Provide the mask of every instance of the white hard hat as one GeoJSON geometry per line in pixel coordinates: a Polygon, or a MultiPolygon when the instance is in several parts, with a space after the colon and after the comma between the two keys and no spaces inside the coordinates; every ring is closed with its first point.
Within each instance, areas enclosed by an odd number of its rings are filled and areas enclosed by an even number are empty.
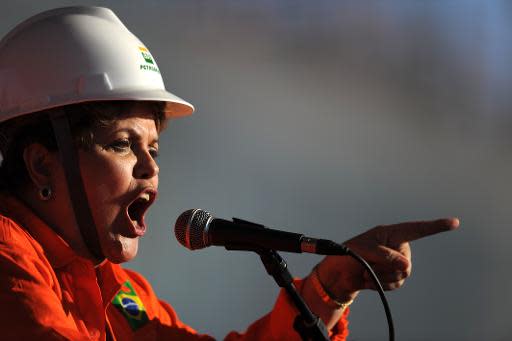
{"type": "Polygon", "coordinates": [[[177,117],[191,114],[194,109],[191,104],[165,90],[162,78],[155,60],[145,45],[129,31],[110,9],[98,7],[66,7],[43,12],[26,20],[16,27],[0,41],[0,122],[22,115],[64,105],[92,101],[117,100],[164,101],[166,117],[177,117]]]}

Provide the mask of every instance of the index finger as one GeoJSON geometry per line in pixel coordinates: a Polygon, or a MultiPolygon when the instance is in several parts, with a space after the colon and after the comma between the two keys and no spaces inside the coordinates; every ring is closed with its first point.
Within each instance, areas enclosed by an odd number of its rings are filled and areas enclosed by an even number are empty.
{"type": "Polygon", "coordinates": [[[436,220],[428,221],[408,222],[385,226],[386,232],[388,235],[388,239],[391,244],[398,244],[419,239],[442,232],[457,229],[460,223],[458,218],[445,218],[436,220]]]}

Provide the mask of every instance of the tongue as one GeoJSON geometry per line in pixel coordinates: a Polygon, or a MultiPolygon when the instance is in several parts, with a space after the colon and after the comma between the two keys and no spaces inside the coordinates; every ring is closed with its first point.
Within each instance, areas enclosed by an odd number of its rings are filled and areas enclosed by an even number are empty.
{"type": "Polygon", "coordinates": [[[144,224],[139,223],[139,221],[134,221],[135,231],[135,233],[139,236],[141,236],[145,234],[146,228],[144,224]]]}

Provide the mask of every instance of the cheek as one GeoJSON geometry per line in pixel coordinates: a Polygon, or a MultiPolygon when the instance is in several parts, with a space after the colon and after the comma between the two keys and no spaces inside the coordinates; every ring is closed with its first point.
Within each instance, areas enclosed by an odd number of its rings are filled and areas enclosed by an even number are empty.
{"type": "Polygon", "coordinates": [[[126,196],[129,191],[132,179],[132,164],[129,159],[124,160],[103,158],[95,158],[93,162],[85,162],[84,166],[81,170],[85,188],[93,216],[97,224],[98,230],[111,230],[111,225],[119,214],[119,211],[124,209],[123,205],[127,202],[126,196]]]}
{"type": "Polygon", "coordinates": [[[84,169],[82,175],[86,184],[86,190],[92,199],[104,202],[117,198],[128,191],[131,182],[133,169],[131,160],[118,160],[114,161],[106,159],[100,159],[95,162],[90,164],[84,169]]]}

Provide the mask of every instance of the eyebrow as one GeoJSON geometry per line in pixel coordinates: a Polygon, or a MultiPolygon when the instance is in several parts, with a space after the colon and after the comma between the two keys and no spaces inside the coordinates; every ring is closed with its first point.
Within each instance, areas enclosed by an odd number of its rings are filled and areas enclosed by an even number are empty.
{"type": "MultiPolygon", "coordinates": [[[[138,130],[137,130],[132,127],[128,127],[124,128],[121,128],[116,130],[111,133],[114,134],[121,132],[126,132],[130,134],[131,135],[136,135],[139,140],[141,136],[141,135],[138,130]]],[[[150,144],[159,144],[159,138],[157,133],[157,138],[151,140],[150,144]]]]}

